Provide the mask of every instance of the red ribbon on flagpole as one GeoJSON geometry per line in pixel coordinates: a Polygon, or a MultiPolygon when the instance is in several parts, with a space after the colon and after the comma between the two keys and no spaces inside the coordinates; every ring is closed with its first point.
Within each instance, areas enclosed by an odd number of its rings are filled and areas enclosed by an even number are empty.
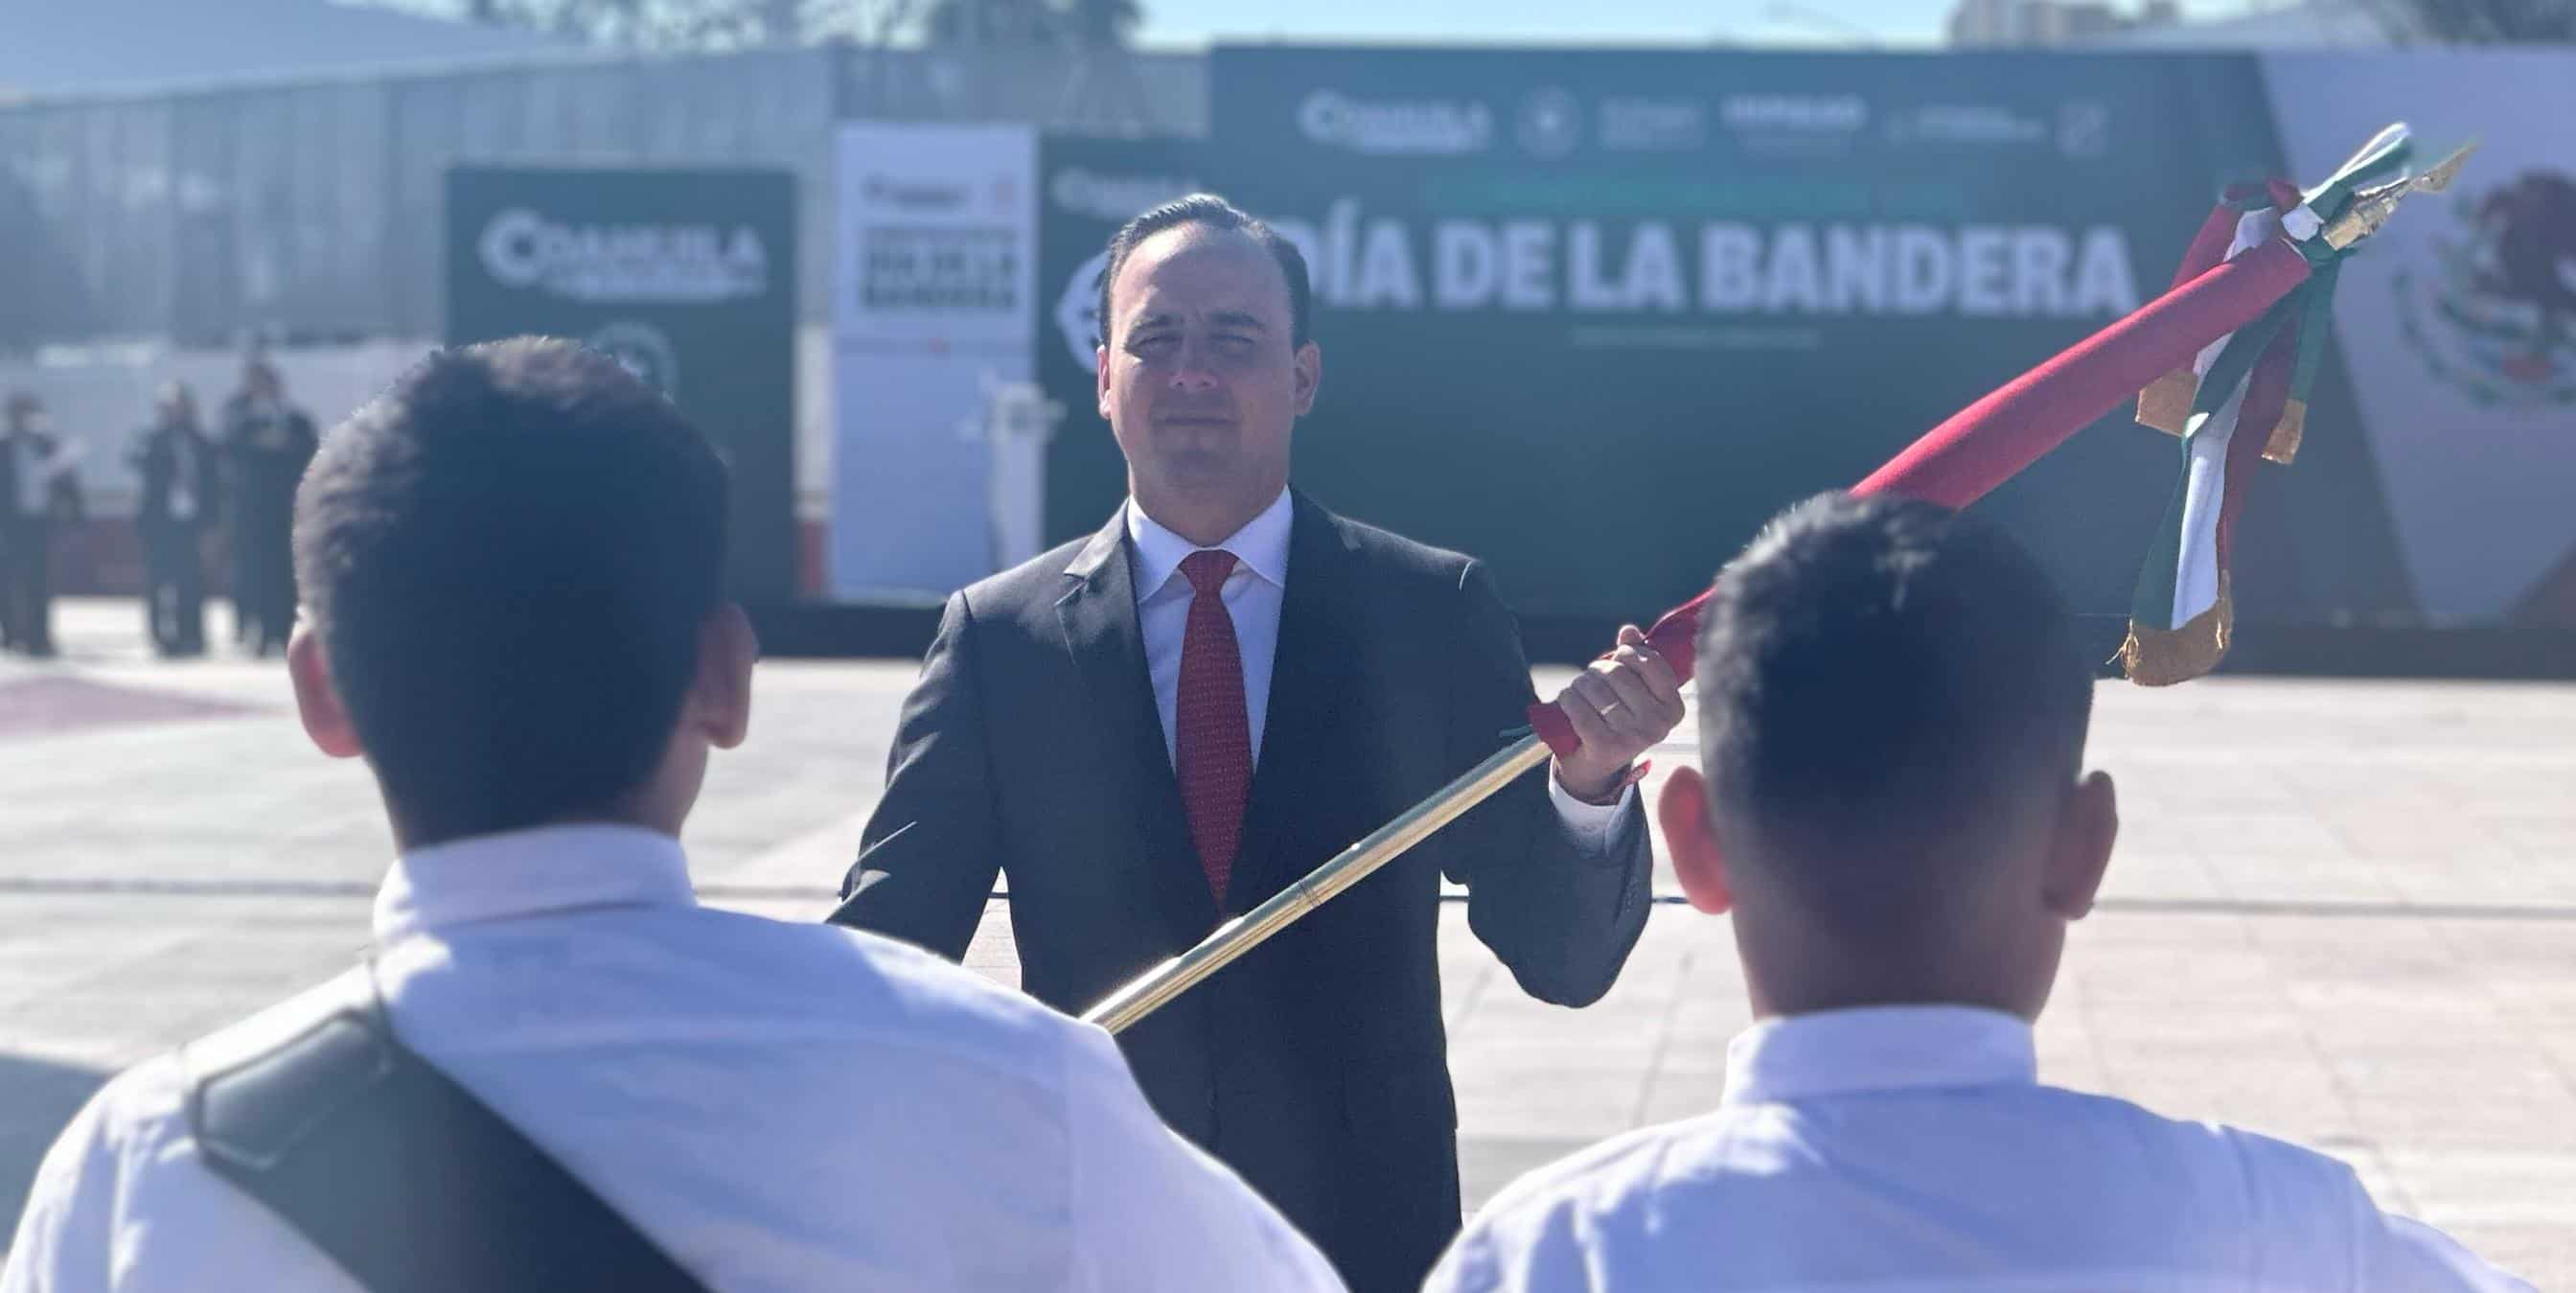
{"type": "MultiPolygon", "coordinates": [[[[2204,346],[2245,326],[2309,278],[2310,262],[2287,238],[2276,237],[2262,247],[2215,265],[1951,416],[1850,489],[1856,495],[1892,493],[1961,509],[2001,484],[2166,373],[2191,362],[2204,346]]],[[[1648,632],[1649,642],[1685,682],[1693,676],[1699,609],[1707,592],[1664,614],[1648,632]]],[[[1581,744],[1568,718],[1554,703],[1541,703],[1528,710],[1533,728],[1558,756],[1570,754],[1581,744]]]]}

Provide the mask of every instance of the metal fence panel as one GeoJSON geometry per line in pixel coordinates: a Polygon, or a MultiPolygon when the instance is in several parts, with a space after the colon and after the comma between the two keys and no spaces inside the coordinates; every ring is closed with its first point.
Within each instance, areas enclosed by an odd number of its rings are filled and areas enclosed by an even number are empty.
{"type": "Polygon", "coordinates": [[[1206,61],[1197,55],[1130,55],[1091,59],[1041,51],[954,52],[823,48],[670,59],[605,60],[33,102],[0,109],[0,350],[131,337],[220,346],[249,333],[318,341],[442,335],[442,174],[451,164],[772,165],[800,175],[801,315],[811,324],[828,318],[835,122],[850,115],[900,120],[1024,121],[1067,132],[1202,135],[1206,124],[1206,61]]]}

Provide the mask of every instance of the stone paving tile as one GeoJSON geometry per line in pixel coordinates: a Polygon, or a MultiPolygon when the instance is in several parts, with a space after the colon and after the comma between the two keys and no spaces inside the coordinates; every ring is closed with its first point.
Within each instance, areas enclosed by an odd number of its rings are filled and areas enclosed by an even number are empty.
{"type": "Polygon", "coordinates": [[[2185,850],[2146,852],[2123,845],[2117,870],[2106,877],[2102,897],[2113,902],[2144,900],[2221,900],[2231,897],[2213,865],[2197,852],[2185,850]]]}
{"type": "Polygon", "coordinates": [[[61,673],[36,673],[0,682],[0,737],[52,735],[126,723],[170,723],[196,719],[231,717],[258,710],[254,707],[152,687],[124,686],[61,673]]]}

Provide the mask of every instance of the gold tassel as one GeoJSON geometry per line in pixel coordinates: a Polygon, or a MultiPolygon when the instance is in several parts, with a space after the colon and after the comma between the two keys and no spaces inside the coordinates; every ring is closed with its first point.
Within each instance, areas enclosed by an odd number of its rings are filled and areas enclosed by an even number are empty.
{"type": "Polygon", "coordinates": [[[2216,603],[2178,629],[2153,629],[2133,621],[2117,656],[2126,678],[2142,686],[2169,686],[2211,673],[2225,656],[2232,638],[2232,603],[2226,574],[2222,572],[2216,603]]]}
{"type": "Polygon", "coordinates": [[[2184,434],[2198,387],[2198,376],[2189,365],[2168,372],[2140,392],[2136,419],[2140,424],[2177,436],[2184,434]]]}
{"type": "Polygon", "coordinates": [[[2307,405],[2303,400],[2291,399],[2286,402],[2282,416],[2271,431],[2262,455],[2267,461],[2287,465],[2294,461],[2302,442],[2307,405]]]}

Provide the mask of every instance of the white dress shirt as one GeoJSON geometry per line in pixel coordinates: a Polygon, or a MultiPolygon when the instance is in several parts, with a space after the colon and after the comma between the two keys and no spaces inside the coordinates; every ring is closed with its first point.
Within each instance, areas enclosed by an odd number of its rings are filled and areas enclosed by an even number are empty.
{"type": "Polygon", "coordinates": [[[1601,1290],[1834,1290],[1838,1293],[2108,1293],[2323,1293],[2347,1290],[2526,1290],[2430,1228],[2380,1212],[2347,1166],[2329,1157],[2235,1128],[2167,1120],[2127,1102],[2039,1085],[2029,1025],[2009,1015],[1961,1006],[1864,1008],[1768,1020],[1733,1039],[1722,1106],[1709,1116],[1632,1132],[1522,1178],[1484,1208],[1444,1256],[1424,1292],[1601,1290]]]}
{"type": "MultiPolygon", "coordinates": [[[[1229,552],[1238,560],[1220,592],[1235,630],[1244,677],[1251,750],[1258,768],[1288,572],[1293,510],[1291,493],[1284,489],[1272,505],[1214,548],[1229,552]]],[[[1141,636],[1169,757],[1176,761],[1177,694],[1188,612],[1196,594],[1180,566],[1203,547],[1164,527],[1131,499],[1125,507],[1141,636]]],[[[1550,795],[1565,821],[1595,839],[1606,838],[1634,791],[1633,785],[1609,806],[1590,804],[1569,794],[1550,773],[1550,795]]]]}
{"type": "MultiPolygon", "coordinates": [[[[1319,1254],[1229,1171],[1170,1133],[1148,1107],[1109,1036],[909,946],[823,923],[784,923],[697,906],[678,842],[637,828],[579,826],[502,835],[418,851],[396,863],[376,902],[378,972],[396,1034],[556,1158],[713,1290],[1331,1290],[1341,1287],[1319,1254]]],[[[72,1121],[40,1168],[0,1288],[7,1293],[240,1289],[358,1293],[355,1284],[284,1221],[206,1169],[187,1129],[178,1063],[166,1056],[116,1078],[72,1121]]]]}

